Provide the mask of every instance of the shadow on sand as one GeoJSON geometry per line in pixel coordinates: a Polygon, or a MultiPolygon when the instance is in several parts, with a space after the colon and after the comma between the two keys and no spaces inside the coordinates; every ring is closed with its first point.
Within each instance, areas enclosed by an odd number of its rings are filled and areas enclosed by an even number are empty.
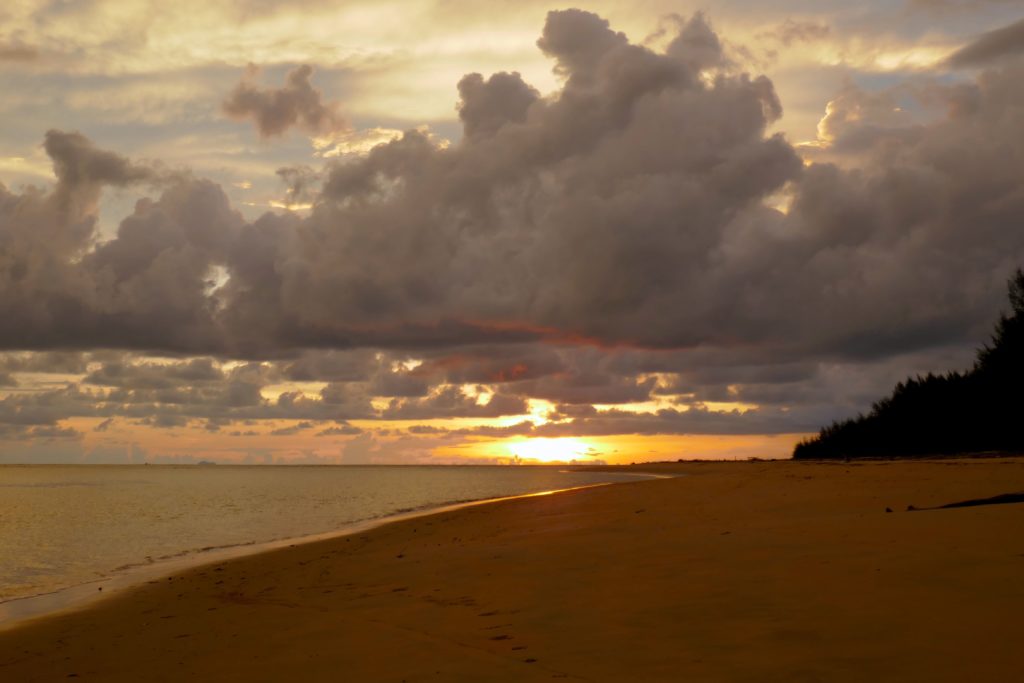
{"type": "Polygon", "coordinates": [[[929,508],[917,508],[917,510],[930,510],[949,509],[970,507],[1019,503],[1024,503],[1024,492],[1018,492],[1016,493],[1008,493],[986,498],[966,500],[929,508]]]}

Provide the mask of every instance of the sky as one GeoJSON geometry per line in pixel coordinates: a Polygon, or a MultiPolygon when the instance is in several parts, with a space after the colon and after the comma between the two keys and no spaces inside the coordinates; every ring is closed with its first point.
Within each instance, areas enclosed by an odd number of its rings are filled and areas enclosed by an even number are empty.
{"type": "Polygon", "coordinates": [[[546,2],[243,0],[220,2],[13,0],[0,6],[0,441],[0,463],[236,463],[285,464],[597,462],[788,456],[796,442],[832,421],[863,412],[907,375],[968,368],[1004,305],[1006,280],[1024,261],[1024,6],[1022,0],[726,1],[546,2]]]}

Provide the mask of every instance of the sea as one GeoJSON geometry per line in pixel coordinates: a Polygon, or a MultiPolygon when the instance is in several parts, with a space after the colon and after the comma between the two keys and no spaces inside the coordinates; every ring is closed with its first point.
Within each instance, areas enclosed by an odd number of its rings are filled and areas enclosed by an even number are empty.
{"type": "Polygon", "coordinates": [[[530,494],[630,480],[636,475],[544,466],[392,466],[0,465],[0,623],[67,606],[106,587],[110,589],[186,566],[372,526],[383,521],[466,502],[530,494]]]}

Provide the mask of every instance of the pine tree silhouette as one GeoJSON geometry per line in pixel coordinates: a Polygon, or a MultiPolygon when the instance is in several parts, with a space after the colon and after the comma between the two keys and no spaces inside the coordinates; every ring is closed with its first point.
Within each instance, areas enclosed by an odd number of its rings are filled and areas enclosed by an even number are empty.
{"type": "Polygon", "coordinates": [[[914,457],[941,454],[1024,451],[1024,401],[1020,392],[1024,386],[1024,271],[1018,268],[1008,285],[1011,314],[1001,314],[989,343],[979,349],[973,368],[965,373],[954,372],[911,378],[897,384],[891,396],[876,402],[868,414],[827,426],[814,438],[799,443],[794,450],[794,459],[830,459],[891,456],[914,457]]]}

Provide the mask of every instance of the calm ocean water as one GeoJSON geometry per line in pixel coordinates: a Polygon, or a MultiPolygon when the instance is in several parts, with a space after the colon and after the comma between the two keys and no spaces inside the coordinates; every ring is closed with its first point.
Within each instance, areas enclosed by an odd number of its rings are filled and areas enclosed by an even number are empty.
{"type": "Polygon", "coordinates": [[[208,549],[255,544],[337,531],[361,521],[451,503],[538,492],[630,479],[628,475],[594,472],[574,472],[545,467],[273,467],[216,466],[0,466],[0,602],[96,581],[135,567],[182,557],[201,558],[208,549]]]}

